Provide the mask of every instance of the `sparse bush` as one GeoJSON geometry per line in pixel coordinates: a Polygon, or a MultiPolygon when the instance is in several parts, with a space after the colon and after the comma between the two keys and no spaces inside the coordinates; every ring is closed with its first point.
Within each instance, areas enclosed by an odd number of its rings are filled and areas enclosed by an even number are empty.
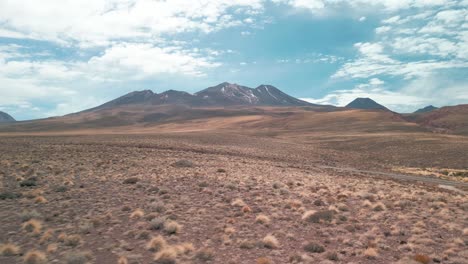
{"type": "Polygon", "coordinates": [[[54,192],[62,193],[68,191],[68,187],[63,185],[59,185],[61,186],[56,186],[53,188],[54,192]]]}
{"type": "Polygon", "coordinates": [[[244,240],[240,243],[239,247],[242,249],[251,249],[255,248],[256,243],[253,241],[248,240],[244,240]]]}
{"type": "Polygon", "coordinates": [[[23,259],[24,263],[27,264],[45,264],[47,263],[47,259],[45,254],[43,252],[36,250],[31,250],[26,253],[23,259]]]}
{"type": "Polygon", "coordinates": [[[127,257],[123,256],[120,256],[118,260],[118,264],[128,264],[128,260],[127,257]]]}
{"type": "Polygon", "coordinates": [[[130,218],[142,218],[144,215],[144,211],[140,209],[136,209],[130,216],[130,218]]]}
{"type": "Polygon", "coordinates": [[[19,255],[20,251],[20,248],[17,246],[13,244],[9,243],[5,244],[0,244],[0,256],[12,256],[19,255]]]}
{"type": "Polygon", "coordinates": [[[37,198],[36,196],[35,202],[38,203],[47,203],[47,199],[46,198],[42,196],[38,196],[37,198]]]}
{"type": "Polygon", "coordinates": [[[213,250],[207,248],[203,248],[203,249],[198,250],[196,254],[195,253],[195,258],[199,260],[199,261],[206,262],[211,260],[214,258],[214,254],[213,250]]]}
{"type": "Polygon", "coordinates": [[[154,219],[150,221],[150,227],[149,225],[150,230],[159,230],[163,228],[164,227],[164,223],[166,222],[165,218],[161,217],[157,217],[159,218],[154,218],[154,219]]]}
{"type": "Polygon", "coordinates": [[[244,207],[246,205],[242,199],[238,198],[234,200],[231,204],[233,206],[240,207],[244,207]]]}
{"type": "Polygon", "coordinates": [[[37,186],[37,181],[33,179],[26,179],[28,180],[24,180],[19,183],[20,187],[32,187],[37,186]]]}
{"type": "Polygon", "coordinates": [[[179,233],[182,227],[177,222],[170,220],[168,221],[166,221],[164,225],[164,231],[168,234],[175,234],[179,233]]]}
{"type": "Polygon", "coordinates": [[[380,203],[375,204],[372,209],[374,211],[384,211],[386,208],[384,204],[379,202],[380,203]]]}
{"type": "Polygon", "coordinates": [[[30,210],[32,211],[23,211],[20,215],[21,221],[24,222],[25,222],[34,218],[35,219],[41,219],[42,217],[42,215],[35,210],[30,210]]]}
{"type": "Polygon", "coordinates": [[[22,195],[19,193],[14,193],[9,191],[5,191],[5,192],[0,193],[0,200],[12,199],[16,199],[21,197],[22,195]]]}
{"type": "Polygon", "coordinates": [[[271,221],[269,217],[263,214],[261,214],[256,217],[256,222],[261,224],[268,225],[270,222],[271,221]]]}
{"type": "Polygon", "coordinates": [[[309,211],[305,212],[302,218],[304,220],[308,222],[317,223],[318,223],[321,221],[325,221],[329,222],[333,219],[335,212],[334,210],[325,210],[321,211],[309,211]]]}
{"type": "Polygon", "coordinates": [[[155,263],[160,264],[175,264],[177,259],[177,253],[175,249],[171,247],[167,247],[157,253],[156,254],[154,258],[155,263]]]}
{"type": "Polygon", "coordinates": [[[42,223],[38,220],[34,219],[30,219],[30,220],[24,223],[23,222],[22,228],[27,232],[29,232],[37,235],[40,234],[40,233],[42,229],[42,223]]]}
{"type": "Polygon", "coordinates": [[[259,264],[271,264],[273,263],[269,258],[263,257],[261,257],[257,259],[256,263],[259,264]]]}
{"type": "Polygon", "coordinates": [[[368,258],[373,259],[377,257],[378,255],[378,253],[376,249],[370,247],[366,249],[363,253],[363,255],[367,257],[368,258]]]}
{"type": "Polygon", "coordinates": [[[420,254],[417,254],[412,258],[416,261],[420,263],[426,264],[430,263],[431,259],[428,256],[420,254]]]}
{"type": "Polygon", "coordinates": [[[328,258],[326,259],[333,261],[337,261],[339,260],[338,255],[336,252],[332,252],[328,253],[326,257],[328,258]]]}
{"type": "Polygon", "coordinates": [[[161,236],[156,236],[158,237],[154,237],[148,242],[147,247],[147,249],[154,252],[158,252],[167,247],[167,243],[165,239],[161,236]]]}
{"type": "Polygon", "coordinates": [[[184,160],[179,160],[176,162],[172,164],[172,166],[180,168],[188,168],[196,166],[194,164],[194,163],[188,160],[182,159],[184,160]]]}
{"type": "Polygon", "coordinates": [[[139,178],[135,177],[131,177],[126,179],[123,181],[123,184],[136,184],[139,180],[139,178]]]}
{"type": "Polygon", "coordinates": [[[73,247],[75,247],[81,244],[82,240],[81,236],[77,235],[68,235],[70,236],[66,236],[65,241],[65,245],[73,247]]]}
{"type": "Polygon", "coordinates": [[[271,249],[275,249],[279,247],[279,243],[277,239],[272,235],[267,235],[267,236],[263,238],[262,242],[264,247],[271,249]]]}
{"type": "Polygon", "coordinates": [[[151,204],[151,210],[155,212],[162,213],[166,210],[164,203],[160,202],[156,202],[151,204]]]}
{"type": "Polygon", "coordinates": [[[314,242],[310,242],[305,245],[304,245],[303,249],[308,252],[313,253],[321,253],[325,252],[325,248],[321,245],[314,242]]]}
{"type": "Polygon", "coordinates": [[[65,256],[66,264],[85,264],[90,263],[90,262],[92,259],[92,255],[91,253],[86,251],[87,252],[73,252],[69,253],[65,256]]]}

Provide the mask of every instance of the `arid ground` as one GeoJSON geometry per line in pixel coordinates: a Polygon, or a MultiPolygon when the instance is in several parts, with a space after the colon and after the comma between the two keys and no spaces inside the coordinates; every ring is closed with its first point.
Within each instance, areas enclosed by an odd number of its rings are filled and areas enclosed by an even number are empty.
{"type": "Polygon", "coordinates": [[[274,136],[205,131],[165,134],[143,134],[7,136],[0,137],[0,220],[0,263],[197,263],[468,263],[468,206],[466,176],[466,153],[468,142],[467,137],[432,134],[410,134],[337,135],[322,133],[303,135],[278,134],[274,136]],[[436,179],[446,180],[450,187],[442,188],[436,179]],[[402,178],[373,173],[374,171],[391,173],[402,178]],[[403,178],[410,173],[421,180],[403,178]]]}

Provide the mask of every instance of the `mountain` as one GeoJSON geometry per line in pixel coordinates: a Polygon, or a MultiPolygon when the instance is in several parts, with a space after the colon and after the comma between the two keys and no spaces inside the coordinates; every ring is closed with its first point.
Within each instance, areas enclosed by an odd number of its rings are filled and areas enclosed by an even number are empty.
{"type": "Polygon", "coordinates": [[[465,105],[448,106],[433,110],[429,112],[416,114],[409,114],[404,118],[408,121],[414,122],[435,132],[448,133],[464,135],[468,135],[468,104],[463,104],[465,105]]]}
{"type": "Polygon", "coordinates": [[[388,110],[387,108],[379,104],[373,100],[369,98],[357,98],[351,102],[347,105],[346,104],[346,108],[361,109],[371,109],[388,110]]]}
{"type": "Polygon", "coordinates": [[[434,110],[438,109],[438,108],[431,105],[427,106],[423,108],[419,109],[413,113],[417,114],[420,113],[425,113],[430,112],[434,110]]]}
{"type": "Polygon", "coordinates": [[[169,90],[159,94],[148,90],[132,92],[95,108],[85,111],[91,111],[95,110],[106,109],[127,105],[183,105],[191,107],[214,107],[237,106],[314,106],[313,104],[297,99],[284,93],[275,87],[270,85],[261,85],[256,88],[251,88],[235,84],[225,82],[215,86],[210,87],[196,93],[192,94],[185,92],[173,90],[169,90]]]}
{"type": "Polygon", "coordinates": [[[13,118],[13,117],[8,114],[4,112],[0,111],[0,123],[8,123],[17,121],[13,118]]]}

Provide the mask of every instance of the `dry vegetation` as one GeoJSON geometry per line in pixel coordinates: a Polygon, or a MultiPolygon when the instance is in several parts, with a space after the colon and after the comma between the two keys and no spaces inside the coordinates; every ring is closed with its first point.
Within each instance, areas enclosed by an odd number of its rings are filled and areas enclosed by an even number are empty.
{"type": "Polygon", "coordinates": [[[209,135],[181,140],[158,135],[154,136],[24,137],[0,137],[0,220],[0,263],[98,263],[102,264],[157,263],[458,263],[465,263],[468,258],[468,200],[465,194],[418,183],[393,181],[351,173],[325,170],[312,165],[326,163],[339,155],[332,151],[319,154],[313,148],[305,163],[304,146],[246,136],[235,143],[233,137],[209,135]]]}

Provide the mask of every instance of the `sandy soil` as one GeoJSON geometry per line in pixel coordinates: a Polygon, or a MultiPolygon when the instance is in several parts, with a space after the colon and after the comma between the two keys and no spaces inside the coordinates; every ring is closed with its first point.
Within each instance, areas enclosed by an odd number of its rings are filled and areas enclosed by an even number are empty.
{"type": "Polygon", "coordinates": [[[0,137],[0,263],[175,263],[468,263],[468,200],[465,194],[441,188],[434,184],[389,180],[382,176],[326,169],[320,166],[351,166],[355,168],[383,170],[397,166],[417,167],[421,164],[439,162],[446,168],[463,167],[463,150],[468,149],[464,137],[447,140],[448,147],[437,150],[446,157],[433,156],[433,145],[443,144],[436,140],[419,141],[411,147],[401,143],[410,141],[408,134],[399,138],[378,137],[362,140],[326,135],[315,137],[284,135],[273,137],[227,133],[199,133],[140,135],[46,136],[0,137]],[[371,158],[378,152],[383,153],[377,158],[371,158]],[[409,158],[415,153],[420,153],[418,157],[409,158]],[[352,146],[361,146],[358,152],[352,146]]]}

